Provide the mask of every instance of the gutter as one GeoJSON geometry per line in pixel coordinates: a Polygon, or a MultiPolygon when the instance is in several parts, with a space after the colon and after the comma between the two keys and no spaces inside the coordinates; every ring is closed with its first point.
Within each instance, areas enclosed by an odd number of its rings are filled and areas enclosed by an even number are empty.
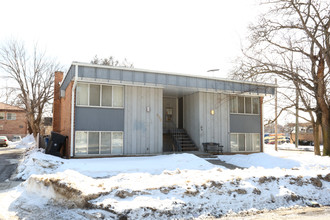
{"type": "Polygon", "coordinates": [[[71,139],[70,149],[71,147],[70,153],[70,157],[74,156],[73,155],[74,133],[74,125],[75,101],[75,90],[77,85],[78,75],[78,64],[76,64],[75,67],[75,74],[74,81],[72,89],[71,106],[71,139]]]}

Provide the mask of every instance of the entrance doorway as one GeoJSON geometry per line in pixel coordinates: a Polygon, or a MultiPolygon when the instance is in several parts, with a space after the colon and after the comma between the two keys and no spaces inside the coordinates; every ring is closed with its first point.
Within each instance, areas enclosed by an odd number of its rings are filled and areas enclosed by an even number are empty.
{"type": "Polygon", "coordinates": [[[182,97],[178,99],[178,127],[179,129],[183,129],[183,97],[182,97]]]}

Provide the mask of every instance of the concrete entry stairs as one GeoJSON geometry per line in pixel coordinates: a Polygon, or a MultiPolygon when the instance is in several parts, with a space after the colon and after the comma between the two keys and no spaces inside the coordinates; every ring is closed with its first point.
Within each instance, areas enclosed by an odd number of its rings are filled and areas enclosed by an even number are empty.
{"type": "Polygon", "coordinates": [[[198,151],[198,148],[190,137],[184,129],[174,129],[170,131],[170,134],[174,142],[177,151],[198,151]]]}

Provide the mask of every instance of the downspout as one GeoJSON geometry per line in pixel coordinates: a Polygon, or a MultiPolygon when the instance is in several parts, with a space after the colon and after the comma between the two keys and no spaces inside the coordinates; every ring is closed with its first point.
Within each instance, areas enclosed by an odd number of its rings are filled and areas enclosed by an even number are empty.
{"type": "Polygon", "coordinates": [[[76,64],[75,68],[75,72],[74,81],[72,89],[71,106],[71,140],[70,149],[71,147],[70,153],[70,157],[74,156],[73,155],[74,136],[74,125],[75,101],[75,90],[77,85],[78,73],[78,65],[76,64]]]}
{"type": "Polygon", "coordinates": [[[264,111],[263,102],[264,98],[263,96],[260,102],[260,106],[261,122],[261,132],[262,132],[261,136],[260,151],[260,152],[264,152],[264,134],[265,136],[264,129],[264,120],[263,122],[264,115],[264,111]]]}

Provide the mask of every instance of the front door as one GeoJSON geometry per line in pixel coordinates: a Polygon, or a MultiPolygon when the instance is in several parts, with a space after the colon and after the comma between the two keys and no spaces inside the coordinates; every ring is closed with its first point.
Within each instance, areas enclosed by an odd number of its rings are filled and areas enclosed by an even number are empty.
{"type": "Polygon", "coordinates": [[[178,99],[178,127],[179,129],[183,129],[183,97],[182,97],[178,99]]]}

